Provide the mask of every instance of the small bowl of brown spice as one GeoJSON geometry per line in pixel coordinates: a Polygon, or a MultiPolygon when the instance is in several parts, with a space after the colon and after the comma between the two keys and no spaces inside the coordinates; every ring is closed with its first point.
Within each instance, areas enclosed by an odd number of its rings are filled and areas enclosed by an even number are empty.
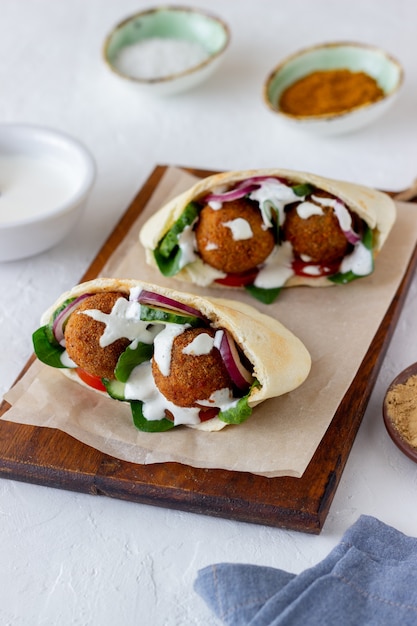
{"type": "Polygon", "coordinates": [[[374,121],[388,109],[394,101],[403,82],[404,76],[403,69],[400,63],[382,49],[364,44],[348,42],[337,42],[318,45],[304,49],[286,58],[269,74],[264,86],[264,99],[268,107],[286,121],[297,127],[324,135],[339,134],[356,130],[374,121]]]}
{"type": "Polygon", "coordinates": [[[383,404],[383,418],[388,433],[393,441],[404,454],[417,463],[417,363],[414,363],[401,372],[392,382],[388,388],[383,404]]]}

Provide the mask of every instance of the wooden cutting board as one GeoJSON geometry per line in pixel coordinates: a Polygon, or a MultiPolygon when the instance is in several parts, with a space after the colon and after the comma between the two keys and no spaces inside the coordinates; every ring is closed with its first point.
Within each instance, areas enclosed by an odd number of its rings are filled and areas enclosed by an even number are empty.
{"type": "MultiPolygon", "coordinates": [[[[4,401],[0,406],[0,477],[53,487],[110,497],[229,519],[319,534],[327,515],[401,310],[417,263],[417,249],[415,249],[398,290],[350,387],[343,398],[325,435],[301,478],[286,477],[268,478],[247,473],[213,469],[200,469],[176,463],[140,465],[119,460],[102,453],[55,429],[17,424],[7,421],[8,402],[4,401]]],[[[157,166],[113,231],[82,278],[82,281],[95,279],[112,253],[120,244],[146,205],[165,172],[167,166],[157,166]]],[[[207,176],[214,172],[191,169],[186,170],[198,176],[207,176]]],[[[33,356],[22,370],[21,377],[33,361],[33,356]]]]}

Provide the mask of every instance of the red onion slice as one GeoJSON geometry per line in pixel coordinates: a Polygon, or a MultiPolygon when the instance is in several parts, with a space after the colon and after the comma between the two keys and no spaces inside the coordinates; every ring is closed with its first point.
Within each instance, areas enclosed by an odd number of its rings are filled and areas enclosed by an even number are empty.
{"type": "Polygon", "coordinates": [[[230,376],[234,384],[241,390],[247,390],[253,380],[251,373],[241,363],[237,348],[233,339],[227,331],[223,331],[219,348],[220,353],[230,376]]]}
{"type": "Polygon", "coordinates": [[[224,192],[208,194],[204,199],[204,201],[208,202],[212,201],[223,202],[231,201],[239,199],[250,193],[258,188],[262,182],[272,180],[280,182],[285,184],[286,181],[276,177],[268,176],[254,176],[238,183],[234,188],[228,191],[224,192]]]}
{"type": "Polygon", "coordinates": [[[351,229],[348,231],[343,231],[345,236],[349,243],[355,245],[361,241],[360,237],[356,232],[351,229]]]}
{"type": "Polygon", "coordinates": [[[237,200],[245,196],[256,189],[258,185],[250,184],[243,187],[241,187],[222,193],[215,193],[205,196],[204,201],[207,202],[213,201],[220,202],[225,202],[230,201],[237,200]]]}
{"type": "Polygon", "coordinates": [[[140,293],[137,299],[139,303],[144,304],[160,306],[173,311],[181,313],[185,313],[203,319],[204,317],[200,311],[190,306],[165,296],[144,290],[140,292],[140,293]]]}
{"type": "Polygon", "coordinates": [[[67,305],[56,317],[53,323],[52,330],[55,338],[59,344],[63,345],[64,339],[64,334],[65,324],[69,317],[78,307],[81,301],[90,296],[92,294],[83,294],[78,297],[67,305]]]}

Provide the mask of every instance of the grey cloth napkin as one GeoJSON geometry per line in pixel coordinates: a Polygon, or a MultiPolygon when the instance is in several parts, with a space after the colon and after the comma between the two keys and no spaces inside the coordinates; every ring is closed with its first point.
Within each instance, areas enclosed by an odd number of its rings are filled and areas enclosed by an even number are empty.
{"type": "Polygon", "coordinates": [[[358,626],[362,625],[383,626],[388,625],[417,626],[417,539],[407,536],[373,517],[363,515],[346,532],[340,542],[322,562],[298,575],[292,574],[272,567],[227,563],[214,564],[199,571],[195,584],[195,590],[223,623],[229,626],[295,626],[299,624],[310,626],[358,626]]]}

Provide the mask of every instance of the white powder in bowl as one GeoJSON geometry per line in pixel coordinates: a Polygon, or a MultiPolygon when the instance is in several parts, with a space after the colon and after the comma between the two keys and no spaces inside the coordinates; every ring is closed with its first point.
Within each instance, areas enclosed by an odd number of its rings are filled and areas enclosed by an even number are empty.
{"type": "Polygon", "coordinates": [[[194,42],[170,38],[150,38],[121,49],[114,62],[116,68],[124,74],[134,78],[143,79],[162,78],[191,69],[207,59],[208,54],[198,43],[194,42]]]}

